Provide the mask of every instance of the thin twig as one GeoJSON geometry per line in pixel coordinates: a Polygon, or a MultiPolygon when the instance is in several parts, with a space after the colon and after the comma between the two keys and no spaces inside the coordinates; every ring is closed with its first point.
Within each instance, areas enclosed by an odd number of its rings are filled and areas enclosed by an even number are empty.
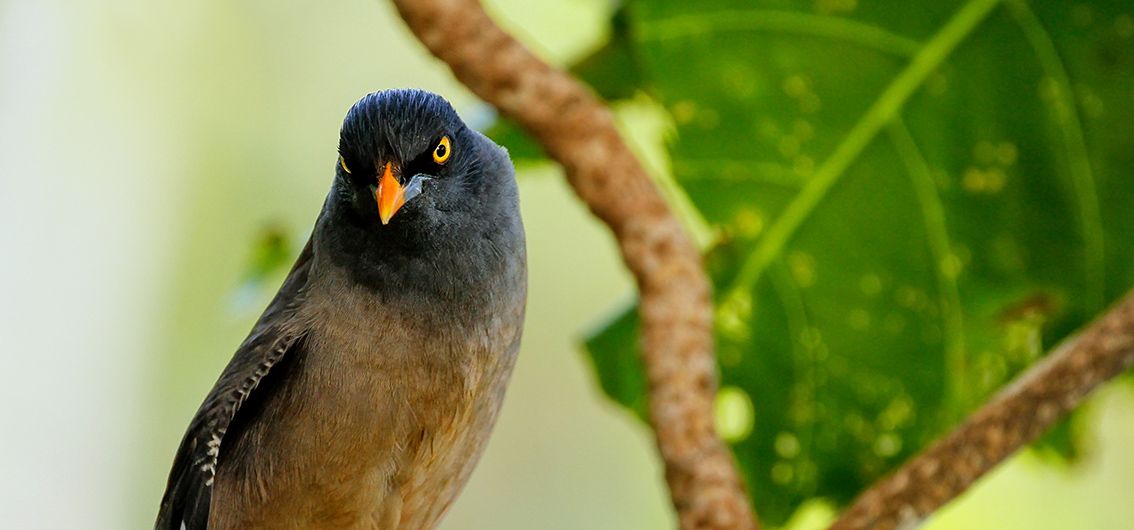
{"type": "Polygon", "coordinates": [[[756,529],[758,525],[730,452],[714,431],[712,405],[717,384],[712,337],[712,305],[709,285],[699,253],[669,209],[638,160],[621,139],[609,110],[583,85],[569,75],[546,64],[497,26],[476,0],[394,0],[402,18],[427,48],[451,67],[457,78],[479,96],[519,123],[540,142],[550,156],[564,166],[570,184],[595,215],[605,222],[616,235],[626,264],[636,278],[641,295],[642,353],[648,384],[651,422],[665,467],[667,483],[683,529],[756,529]]]}
{"type": "Polygon", "coordinates": [[[862,494],[831,528],[841,530],[911,528],[942,506],[962,493],[978,479],[1020,448],[1033,441],[1080,404],[1090,391],[1134,365],[1134,292],[1082,333],[1065,341],[1060,347],[1019,377],[954,431],[915,457],[895,473],[879,482],[862,494]]]}

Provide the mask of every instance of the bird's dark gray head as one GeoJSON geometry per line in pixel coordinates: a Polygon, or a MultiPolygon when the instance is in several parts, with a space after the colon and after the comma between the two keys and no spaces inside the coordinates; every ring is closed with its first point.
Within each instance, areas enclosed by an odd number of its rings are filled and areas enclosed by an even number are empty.
{"type": "Polygon", "coordinates": [[[341,129],[339,147],[338,177],[346,184],[341,191],[350,192],[355,212],[362,221],[378,221],[383,225],[389,224],[403,207],[407,210],[400,217],[406,218],[409,211],[422,209],[406,206],[414,203],[428,188],[435,204],[440,199],[460,199],[438,191],[464,187],[465,182],[476,171],[477,157],[470,151],[473,146],[456,144],[469,142],[468,129],[447,101],[434,94],[418,90],[387,90],[366,95],[349,110],[341,129]],[[448,181],[448,185],[441,185],[440,179],[448,181]]]}
{"type": "MultiPolygon", "coordinates": [[[[420,90],[386,90],[365,95],[348,112],[341,129],[335,180],[320,225],[335,226],[334,230],[321,230],[337,260],[345,262],[357,274],[376,278],[359,278],[365,283],[389,284],[396,279],[381,276],[386,268],[391,275],[463,274],[461,268],[481,268],[468,274],[483,274],[489,265],[478,263],[477,246],[487,242],[486,252],[499,252],[510,237],[522,239],[513,169],[506,151],[479,133],[467,127],[449,103],[440,96],[420,90]]],[[[410,283],[421,279],[403,278],[410,283]]]]}

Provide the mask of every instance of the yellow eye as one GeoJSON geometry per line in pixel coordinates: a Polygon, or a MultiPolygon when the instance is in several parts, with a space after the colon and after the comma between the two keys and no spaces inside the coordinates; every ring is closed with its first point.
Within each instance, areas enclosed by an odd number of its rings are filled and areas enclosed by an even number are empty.
{"type": "Polygon", "coordinates": [[[345,160],[340,156],[339,162],[341,167],[347,174],[351,174],[351,170],[349,169],[345,163],[345,160]]]}
{"type": "Polygon", "coordinates": [[[433,161],[438,164],[443,164],[447,162],[451,156],[452,153],[451,142],[448,136],[443,136],[433,151],[433,161]]]}

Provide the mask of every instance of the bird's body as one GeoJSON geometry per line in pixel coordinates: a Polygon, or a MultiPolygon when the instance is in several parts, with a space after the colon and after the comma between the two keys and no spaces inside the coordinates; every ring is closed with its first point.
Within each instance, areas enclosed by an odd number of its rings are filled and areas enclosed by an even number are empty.
{"type": "Polygon", "coordinates": [[[283,287],[219,380],[191,425],[180,449],[158,519],[158,529],[280,529],[356,529],[413,530],[434,528],[470,475],[493,427],[519,345],[525,303],[526,267],[512,168],[504,152],[478,133],[466,129],[439,97],[412,90],[368,95],[352,109],[343,128],[341,167],[309,242],[283,287]],[[373,190],[383,168],[389,177],[392,165],[433,169],[418,199],[410,201],[392,221],[382,209],[382,189],[373,190]],[[452,155],[431,166],[419,164],[417,151],[429,151],[442,135],[452,155]]]}

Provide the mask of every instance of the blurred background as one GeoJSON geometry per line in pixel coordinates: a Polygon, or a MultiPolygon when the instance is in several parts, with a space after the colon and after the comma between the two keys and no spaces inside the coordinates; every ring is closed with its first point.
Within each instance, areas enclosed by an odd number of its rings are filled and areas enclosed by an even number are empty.
{"type": "MultiPolygon", "coordinates": [[[[371,0],[272,2],[264,0],[169,2],[130,0],[0,0],[0,343],[1,451],[0,506],[4,527],[26,529],[145,528],[151,525],[174,451],[195,409],[282,279],[277,261],[290,263],[305,239],[332,178],[339,123],[350,104],[370,90],[416,86],[444,94],[473,126],[488,127],[495,117],[416,42],[388,3],[371,0]]],[[[557,167],[544,161],[521,162],[518,175],[528,236],[531,286],[523,349],[496,434],[472,480],[442,526],[446,529],[655,529],[675,526],[648,429],[604,396],[580,345],[583,335],[633,298],[633,283],[621,267],[612,239],[569,192],[557,167]]],[[[1027,452],[995,472],[934,520],[928,528],[1130,528],[1134,506],[1123,501],[1134,489],[1134,400],[1129,385],[1112,385],[1093,398],[1084,421],[1088,449],[1076,465],[1052,465],[1027,452]]],[[[486,6],[500,23],[551,63],[568,65],[607,42],[613,5],[604,0],[491,0],[486,6]]],[[[620,124],[659,180],[669,182],[664,146],[671,127],[666,109],[632,99],[617,106],[620,124]]],[[[815,501],[793,517],[790,527],[811,529],[829,520],[833,508],[815,501]]],[[[678,208],[690,208],[670,187],[678,208]]]]}

